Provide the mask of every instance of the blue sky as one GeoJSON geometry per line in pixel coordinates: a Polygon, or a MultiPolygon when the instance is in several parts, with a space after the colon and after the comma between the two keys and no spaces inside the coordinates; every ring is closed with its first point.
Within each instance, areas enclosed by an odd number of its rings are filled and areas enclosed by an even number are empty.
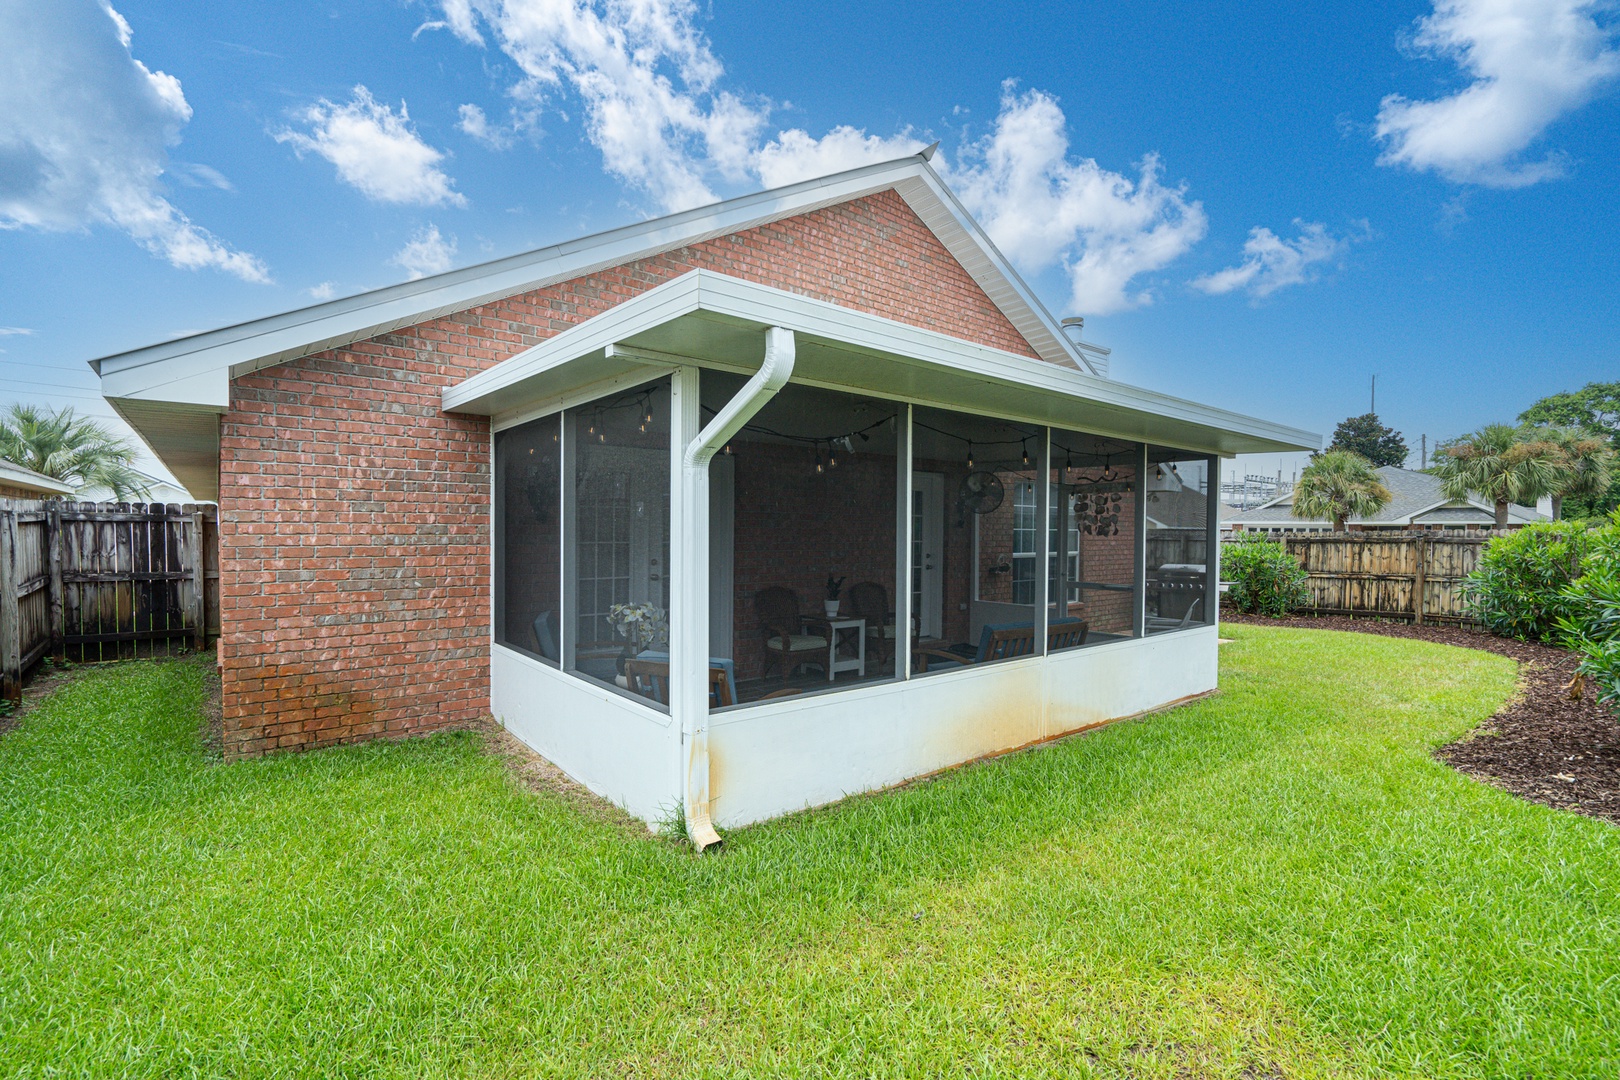
{"type": "MultiPolygon", "coordinates": [[[[303,5],[196,5],[137,0],[0,6],[0,204],[0,382],[5,395],[102,411],[85,359],[525,249],[820,171],[900,154],[939,139],[944,174],[1057,315],[1086,314],[1088,338],[1113,347],[1116,378],[1322,432],[1367,406],[1369,377],[1379,375],[1379,413],[1414,445],[1511,417],[1539,396],[1620,375],[1620,210],[1620,65],[1614,8],[1568,0],[1462,0],[1344,5],[1116,3],[1108,6],[842,3],[770,6],[647,0],[598,5],[529,0],[303,5]]],[[[1277,458],[1242,465],[1274,472],[1277,458]]]]}

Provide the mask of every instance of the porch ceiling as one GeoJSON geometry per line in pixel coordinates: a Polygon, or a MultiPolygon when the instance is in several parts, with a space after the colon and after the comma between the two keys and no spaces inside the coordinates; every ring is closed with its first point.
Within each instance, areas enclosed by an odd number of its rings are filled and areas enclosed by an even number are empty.
{"type": "Polygon", "coordinates": [[[1318,435],[1186,401],[778,290],[704,271],[692,271],[444,391],[445,410],[495,416],[498,423],[561,404],[596,386],[607,387],[654,376],[670,367],[687,364],[745,373],[758,369],[763,353],[763,333],[772,325],[796,332],[794,380],[1222,455],[1319,448],[1318,435]]]}

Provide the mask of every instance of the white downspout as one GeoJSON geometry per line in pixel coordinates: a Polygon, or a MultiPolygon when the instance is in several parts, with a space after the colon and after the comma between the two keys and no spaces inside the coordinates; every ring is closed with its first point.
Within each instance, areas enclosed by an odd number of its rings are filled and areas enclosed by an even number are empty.
{"type": "Polygon", "coordinates": [[[688,835],[699,852],[722,842],[710,814],[708,733],[709,569],[709,464],[716,453],[789,381],[795,362],[794,332],[778,326],[767,329],[763,364],[745,385],[686,446],[681,461],[681,489],[686,537],[678,580],[687,582],[685,601],[675,612],[676,627],[672,637],[672,703],[681,728],[685,754],[684,810],[688,835]]]}

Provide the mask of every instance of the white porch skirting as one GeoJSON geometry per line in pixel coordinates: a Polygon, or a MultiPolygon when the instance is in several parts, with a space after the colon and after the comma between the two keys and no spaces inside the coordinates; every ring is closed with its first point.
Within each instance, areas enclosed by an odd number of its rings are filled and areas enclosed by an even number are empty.
{"type": "MultiPolygon", "coordinates": [[[[737,827],[891,785],[971,760],[1159,707],[1217,688],[1217,627],[1207,626],[1150,637],[796,698],[778,699],[711,715],[709,734],[710,811],[718,827],[737,827]]],[[[651,823],[669,816],[681,799],[681,734],[667,716],[497,645],[492,660],[492,710],[513,734],[593,791],[651,823]]]]}

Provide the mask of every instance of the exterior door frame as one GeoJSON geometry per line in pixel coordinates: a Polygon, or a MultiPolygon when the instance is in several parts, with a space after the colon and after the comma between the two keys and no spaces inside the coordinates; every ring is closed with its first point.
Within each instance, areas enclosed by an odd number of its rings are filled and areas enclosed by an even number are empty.
{"type": "Polygon", "coordinates": [[[943,629],[944,521],[944,477],[943,473],[918,471],[912,474],[910,505],[917,532],[913,537],[913,553],[915,578],[908,577],[908,587],[917,594],[915,615],[920,639],[939,638],[943,629]]]}

